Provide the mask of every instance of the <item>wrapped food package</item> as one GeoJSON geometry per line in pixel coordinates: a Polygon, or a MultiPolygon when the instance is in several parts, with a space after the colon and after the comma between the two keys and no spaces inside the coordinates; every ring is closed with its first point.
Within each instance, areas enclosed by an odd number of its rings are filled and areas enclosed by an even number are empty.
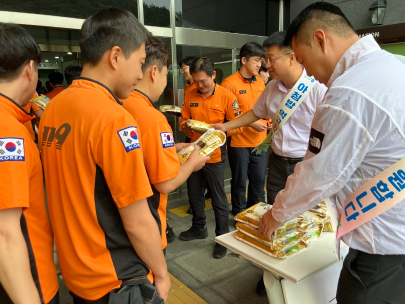
{"type": "Polygon", "coordinates": [[[203,133],[209,130],[209,129],[213,129],[211,125],[204,122],[199,121],[191,119],[189,119],[184,122],[184,124],[185,124],[191,128],[194,131],[201,133],[203,133]]]}
{"type": "Polygon", "coordinates": [[[176,106],[170,105],[161,105],[159,108],[160,112],[165,113],[174,114],[172,115],[179,116],[180,118],[181,114],[181,108],[176,106]]]}
{"type": "Polygon", "coordinates": [[[234,217],[235,221],[241,222],[249,225],[255,228],[259,227],[260,220],[264,214],[272,208],[272,206],[268,204],[264,203],[259,203],[245,210],[238,214],[234,217]]]}
{"type": "Polygon", "coordinates": [[[226,135],[222,132],[214,129],[210,129],[202,135],[190,146],[185,148],[181,150],[177,153],[180,164],[184,164],[188,159],[193,150],[196,149],[198,150],[200,155],[207,156],[211,155],[216,149],[225,144],[226,140],[226,135]]]}
{"type": "Polygon", "coordinates": [[[37,105],[43,110],[44,110],[47,105],[50,101],[50,100],[47,96],[43,95],[39,95],[41,96],[34,98],[30,100],[37,105]]]}
{"type": "Polygon", "coordinates": [[[331,227],[330,218],[327,209],[325,205],[320,204],[297,217],[291,220],[285,222],[278,228],[274,232],[270,240],[261,234],[258,229],[261,218],[268,210],[271,210],[272,206],[264,203],[259,203],[234,216],[237,222],[236,227],[238,230],[234,237],[262,251],[269,255],[280,258],[285,258],[301,251],[308,247],[310,243],[320,238],[322,231],[330,231],[331,227]]]}
{"type": "Polygon", "coordinates": [[[329,217],[325,223],[324,224],[323,228],[323,232],[334,232],[332,224],[330,217],[329,217]]]}
{"type": "Polygon", "coordinates": [[[264,253],[269,255],[273,257],[281,258],[285,258],[297,253],[301,252],[307,248],[308,244],[304,241],[300,241],[293,245],[294,246],[289,247],[284,250],[280,251],[273,250],[268,246],[239,231],[238,230],[235,234],[235,238],[261,251],[264,253]]]}

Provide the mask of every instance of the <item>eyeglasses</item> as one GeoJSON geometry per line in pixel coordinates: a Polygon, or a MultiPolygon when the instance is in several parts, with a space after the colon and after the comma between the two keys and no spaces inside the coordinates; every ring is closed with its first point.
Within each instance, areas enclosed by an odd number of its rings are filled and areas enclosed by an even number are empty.
{"type": "Polygon", "coordinates": [[[274,64],[274,60],[275,61],[283,57],[290,55],[292,53],[287,53],[283,55],[275,58],[264,58],[262,59],[265,64],[274,64]]]}

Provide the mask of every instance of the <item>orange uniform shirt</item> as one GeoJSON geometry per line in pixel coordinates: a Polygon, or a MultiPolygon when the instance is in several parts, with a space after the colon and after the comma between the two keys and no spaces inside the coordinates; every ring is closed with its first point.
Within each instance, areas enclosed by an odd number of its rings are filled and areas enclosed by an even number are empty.
{"type": "MultiPolygon", "coordinates": [[[[32,124],[31,120],[35,118],[35,116],[31,116],[29,121],[25,122],[24,125],[27,129],[33,141],[34,140],[35,142],[35,133],[32,124]]],[[[29,102],[24,108],[24,109],[27,113],[31,113],[31,108],[33,112],[35,112],[43,109],[40,108],[40,107],[33,103],[34,102],[29,101],[29,102]]],[[[33,97],[31,98],[35,98],[37,97],[37,93],[34,93],[33,97]]]]}
{"type": "MultiPolygon", "coordinates": [[[[245,79],[238,71],[224,80],[221,85],[235,95],[238,101],[241,111],[245,113],[252,109],[255,103],[265,88],[265,85],[262,79],[258,77],[254,77],[252,83],[245,79]]],[[[250,148],[258,146],[264,140],[268,133],[265,131],[259,133],[250,127],[244,127],[242,133],[231,137],[231,147],[246,147],[250,148]]],[[[264,119],[263,122],[268,123],[264,119]]]]}
{"type": "MultiPolygon", "coordinates": [[[[192,119],[205,122],[209,124],[221,123],[235,119],[238,116],[242,113],[237,102],[235,95],[219,85],[215,85],[215,88],[213,94],[205,99],[203,95],[201,95],[198,89],[194,89],[187,93],[184,104],[182,108],[182,117],[180,121],[180,126],[188,119],[192,119]]],[[[210,159],[207,163],[216,163],[226,159],[226,144],[215,150],[210,159]]],[[[227,131],[227,135],[230,136],[241,133],[242,128],[227,131]]],[[[191,136],[191,142],[195,141],[202,135],[194,131],[191,136]]]]}
{"type": "Polygon", "coordinates": [[[53,99],[55,97],[65,89],[61,86],[62,87],[57,87],[55,88],[51,91],[46,94],[45,94],[48,98],[53,99]]]}
{"type": "Polygon", "coordinates": [[[31,120],[31,115],[9,98],[0,93],[0,170],[2,178],[0,185],[0,210],[12,208],[23,208],[21,220],[21,229],[27,244],[32,276],[37,287],[41,298],[46,303],[52,300],[58,290],[58,283],[56,271],[54,264],[53,251],[54,240],[46,209],[44,193],[42,167],[37,146],[35,145],[23,123],[31,120]]]}
{"type": "Polygon", "coordinates": [[[190,91],[193,89],[197,88],[196,87],[194,83],[189,84],[188,82],[187,82],[184,87],[184,96],[190,91]]]}
{"type": "Polygon", "coordinates": [[[99,299],[113,289],[120,287],[122,281],[135,277],[147,275],[152,283],[152,274],[136,253],[125,231],[118,209],[128,206],[137,201],[153,195],[145,169],[138,125],[131,115],[121,106],[121,102],[107,87],[90,79],[82,78],[77,80],[69,87],[52,100],[46,108],[40,122],[39,139],[46,181],[49,209],[59,255],[61,267],[66,285],[73,293],[85,299],[92,300],[99,299]]]}
{"type": "Polygon", "coordinates": [[[179,173],[179,163],[174,142],[172,130],[165,116],[157,110],[153,103],[146,95],[136,89],[131,93],[129,98],[123,101],[123,106],[134,118],[139,123],[145,167],[153,189],[154,195],[148,198],[148,203],[152,213],[157,221],[162,237],[162,249],[166,248],[167,244],[166,233],[166,211],[168,195],[159,193],[153,186],[153,184],[164,182],[176,177],[179,173]]]}

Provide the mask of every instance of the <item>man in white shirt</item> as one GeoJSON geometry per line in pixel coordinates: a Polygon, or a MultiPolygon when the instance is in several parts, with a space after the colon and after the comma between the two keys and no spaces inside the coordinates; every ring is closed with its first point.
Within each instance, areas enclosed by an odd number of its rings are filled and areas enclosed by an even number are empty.
{"type": "MultiPolygon", "coordinates": [[[[311,123],[317,107],[323,98],[327,87],[317,82],[311,91],[274,137],[271,146],[274,152],[269,156],[267,183],[267,202],[272,205],[278,192],[284,189],[286,181],[289,175],[293,173],[295,167],[298,162],[302,161],[308,146],[311,123]]],[[[265,63],[270,75],[273,80],[268,84],[263,92],[259,97],[251,110],[242,115],[241,117],[223,124],[215,124],[214,128],[224,131],[251,124],[261,118],[265,119],[269,117],[275,121],[276,113],[278,108],[288,93],[294,86],[301,76],[306,73],[305,69],[297,62],[296,57],[292,49],[284,44],[286,32],[275,32],[264,41],[263,45],[265,48],[265,63]]],[[[262,279],[258,284],[257,293],[262,294],[266,293],[262,279]]]]}
{"type": "MultiPolygon", "coordinates": [[[[277,195],[273,208],[262,217],[259,230],[268,237],[283,221],[293,218],[318,204],[321,200],[332,196],[337,206],[338,212],[342,213],[345,201],[353,192],[375,176],[405,157],[405,67],[395,56],[380,49],[373,37],[368,35],[360,40],[349,22],[338,7],[327,3],[317,2],[304,9],[292,23],[287,33],[286,42],[291,43],[298,61],[304,65],[308,72],[329,88],[323,102],[319,105],[312,123],[311,138],[316,140],[311,140],[303,162],[297,165],[295,172],[287,181],[286,188],[277,195]]],[[[350,248],[342,269],[337,292],[337,303],[353,304],[362,303],[405,303],[405,233],[405,200],[344,235],[342,239],[350,248]]],[[[392,190],[393,184],[387,187],[392,190]]]]}

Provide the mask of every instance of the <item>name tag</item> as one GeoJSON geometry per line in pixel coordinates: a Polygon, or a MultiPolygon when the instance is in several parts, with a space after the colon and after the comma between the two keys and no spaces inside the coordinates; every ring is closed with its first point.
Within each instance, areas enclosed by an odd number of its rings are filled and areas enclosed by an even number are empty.
{"type": "Polygon", "coordinates": [[[192,103],[191,102],[190,107],[198,107],[199,105],[199,103],[192,103]]]}
{"type": "Polygon", "coordinates": [[[240,90],[239,93],[242,94],[246,94],[246,90],[240,90]]]}

